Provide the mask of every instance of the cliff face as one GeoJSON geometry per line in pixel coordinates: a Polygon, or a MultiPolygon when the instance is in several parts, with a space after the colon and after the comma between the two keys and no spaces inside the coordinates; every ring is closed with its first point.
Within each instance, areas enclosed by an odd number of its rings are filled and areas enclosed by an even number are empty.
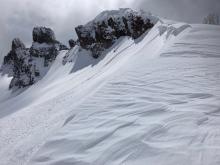
{"type": "Polygon", "coordinates": [[[2,70],[3,74],[8,74],[13,77],[9,87],[11,89],[16,89],[29,86],[33,84],[43,77],[47,71],[51,63],[54,61],[60,50],[64,50],[68,48],[56,40],[54,32],[51,29],[43,27],[35,27],[33,30],[33,41],[31,48],[25,48],[25,46],[20,39],[16,38],[12,41],[11,51],[5,56],[4,61],[2,66],[2,70]]]}
{"type": "Polygon", "coordinates": [[[136,12],[130,9],[119,9],[121,10],[105,11],[103,12],[99,15],[92,21],[88,23],[85,25],[81,25],[75,28],[78,38],[81,47],[85,49],[90,50],[95,58],[99,57],[102,52],[106,49],[112,46],[117,39],[122,36],[129,36],[133,38],[133,39],[137,39],[139,37],[144,33],[153,27],[157,20],[157,18],[152,16],[153,15],[142,12],[136,12]]]}

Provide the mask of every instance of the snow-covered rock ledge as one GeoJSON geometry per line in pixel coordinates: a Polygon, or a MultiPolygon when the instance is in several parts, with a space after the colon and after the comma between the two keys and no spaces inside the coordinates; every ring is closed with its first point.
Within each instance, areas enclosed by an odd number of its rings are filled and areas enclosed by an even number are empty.
{"type": "Polygon", "coordinates": [[[117,39],[123,36],[129,36],[135,39],[139,38],[145,32],[153,27],[159,19],[157,17],[143,11],[137,12],[131,9],[123,8],[124,9],[105,11],[99,14],[95,19],[84,25],[81,25],[75,28],[78,37],[78,41],[81,47],[85,49],[90,50],[95,58],[99,57],[104,50],[111,47],[115,43],[117,39]]]}

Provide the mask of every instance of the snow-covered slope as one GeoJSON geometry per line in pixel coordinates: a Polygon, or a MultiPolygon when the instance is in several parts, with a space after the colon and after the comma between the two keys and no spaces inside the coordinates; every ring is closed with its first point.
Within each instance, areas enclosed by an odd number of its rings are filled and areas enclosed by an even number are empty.
{"type": "MultiPolygon", "coordinates": [[[[0,161],[2,165],[16,165],[20,164],[43,165],[49,164],[54,165],[84,164],[104,165],[121,164],[142,165],[148,164],[163,165],[179,164],[188,165],[212,165],[220,163],[220,135],[219,131],[220,119],[220,27],[207,25],[190,25],[170,22],[164,23],[159,22],[150,32],[138,40],[134,41],[128,37],[123,37],[108,50],[106,56],[94,60],[88,52],[76,46],[68,53],[61,51],[44,78],[19,95],[11,98],[8,93],[1,94],[0,111],[0,161]]],[[[1,77],[0,82],[8,82],[7,77],[1,77]]],[[[4,84],[0,89],[6,92],[4,84]]]]}

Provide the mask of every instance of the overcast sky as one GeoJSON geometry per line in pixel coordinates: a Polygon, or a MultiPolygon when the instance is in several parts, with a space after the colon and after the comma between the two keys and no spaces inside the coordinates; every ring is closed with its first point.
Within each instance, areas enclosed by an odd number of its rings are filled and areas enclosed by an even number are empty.
{"type": "Polygon", "coordinates": [[[201,23],[203,19],[208,13],[215,12],[220,15],[220,0],[0,0],[0,62],[2,62],[2,58],[6,55],[10,48],[12,38],[18,37],[28,46],[30,46],[32,41],[32,30],[34,26],[46,26],[51,27],[54,31],[58,40],[66,44],[69,39],[75,37],[74,29],[77,25],[86,23],[102,11],[108,9],[116,9],[126,7],[132,8],[136,10],[141,9],[152,12],[152,13],[166,18],[193,23],[201,23]]]}

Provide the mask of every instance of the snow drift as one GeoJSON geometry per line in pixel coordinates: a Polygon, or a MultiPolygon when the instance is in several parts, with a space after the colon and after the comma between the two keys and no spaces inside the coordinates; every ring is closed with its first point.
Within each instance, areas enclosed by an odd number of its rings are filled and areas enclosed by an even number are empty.
{"type": "MultiPolygon", "coordinates": [[[[94,59],[88,50],[82,49],[78,44],[69,51],[61,51],[44,77],[19,95],[12,98],[5,88],[6,85],[2,85],[0,90],[5,92],[1,94],[0,101],[0,160],[3,165],[23,164],[40,165],[66,165],[73,164],[82,165],[93,164],[97,165],[110,164],[124,164],[139,165],[148,163],[161,165],[180,164],[184,165],[219,164],[220,160],[219,124],[220,104],[220,27],[208,25],[191,25],[164,20],[160,20],[150,31],[145,33],[139,38],[135,40],[128,36],[121,37],[106,51],[104,56],[94,59]]],[[[7,85],[9,80],[5,77],[1,77],[0,81],[7,85]]]]}

